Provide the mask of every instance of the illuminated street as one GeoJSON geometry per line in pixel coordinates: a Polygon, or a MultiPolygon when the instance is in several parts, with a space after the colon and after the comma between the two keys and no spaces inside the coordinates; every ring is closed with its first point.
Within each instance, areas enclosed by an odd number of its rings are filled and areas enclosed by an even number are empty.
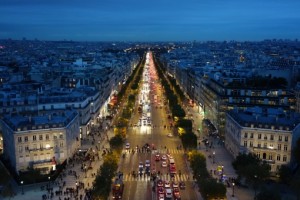
{"type": "MultiPolygon", "coordinates": [[[[143,107],[141,113],[137,108],[131,120],[132,127],[129,127],[127,141],[130,145],[130,150],[122,150],[126,154],[125,158],[121,158],[119,169],[124,173],[124,178],[125,190],[123,195],[123,199],[157,199],[157,191],[152,191],[152,187],[154,183],[149,175],[145,174],[145,165],[141,175],[138,175],[139,169],[139,162],[142,162],[144,166],[147,159],[151,161],[151,172],[155,171],[160,174],[156,180],[171,181],[170,173],[168,167],[162,167],[162,160],[158,161],[155,161],[155,157],[158,153],[161,156],[169,154],[174,158],[176,165],[176,172],[174,179],[177,183],[181,181],[185,182],[186,186],[186,190],[180,190],[181,199],[198,199],[197,195],[193,188],[192,180],[192,176],[188,168],[184,155],[184,151],[181,147],[181,142],[179,138],[173,134],[172,130],[170,127],[173,122],[168,119],[168,112],[167,107],[164,103],[164,98],[163,91],[158,79],[150,53],[148,58],[149,60],[149,66],[147,60],[144,70],[138,104],[143,107]],[[146,144],[150,144],[148,150],[142,147],[146,144]]],[[[167,157],[166,162],[169,167],[169,160],[167,157]]]]}

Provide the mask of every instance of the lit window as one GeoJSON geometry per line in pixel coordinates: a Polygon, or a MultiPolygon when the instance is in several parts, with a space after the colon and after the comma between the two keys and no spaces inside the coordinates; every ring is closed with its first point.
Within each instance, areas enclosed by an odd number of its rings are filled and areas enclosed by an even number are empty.
{"type": "Polygon", "coordinates": [[[286,162],[287,160],[287,156],[285,154],[283,157],[283,161],[286,162]]]}

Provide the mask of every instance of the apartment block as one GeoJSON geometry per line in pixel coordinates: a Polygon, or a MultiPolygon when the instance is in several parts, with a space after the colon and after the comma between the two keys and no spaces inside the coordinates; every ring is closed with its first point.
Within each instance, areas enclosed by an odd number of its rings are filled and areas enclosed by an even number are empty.
{"type": "Polygon", "coordinates": [[[225,146],[234,157],[235,157],[241,153],[253,153],[258,156],[261,160],[265,161],[271,165],[271,171],[276,172],[282,164],[293,164],[293,156],[292,149],[294,149],[296,142],[300,137],[300,116],[298,113],[290,112],[285,112],[281,109],[275,109],[269,108],[267,109],[259,107],[253,107],[242,111],[237,109],[229,111],[226,115],[225,138],[225,146]]]}
{"type": "Polygon", "coordinates": [[[65,111],[60,113],[52,112],[48,112],[47,114],[35,116],[5,115],[1,120],[3,136],[3,141],[4,149],[3,153],[4,157],[10,164],[18,174],[21,171],[25,171],[29,168],[38,169],[43,173],[48,173],[52,170],[56,170],[56,165],[62,163],[73,156],[75,152],[80,146],[80,141],[79,137],[80,131],[79,115],[77,111],[65,111]]]}

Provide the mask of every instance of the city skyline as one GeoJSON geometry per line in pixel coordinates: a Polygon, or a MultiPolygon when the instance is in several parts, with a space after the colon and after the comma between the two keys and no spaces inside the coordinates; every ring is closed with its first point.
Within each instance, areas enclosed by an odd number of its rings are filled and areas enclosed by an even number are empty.
{"type": "Polygon", "coordinates": [[[217,0],[206,2],[201,1],[177,2],[167,0],[163,1],[140,2],[135,0],[123,1],[98,1],[92,0],[87,2],[76,0],[71,2],[67,1],[43,1],[31,0],[27,1],[13,0],[8,1],[2,1],[0,4],[0,23],[1,27],[0,34],[0,39],[22,39],[23,37],[29,39],[52,40],[97,41],[187,41],[196,40],[200,41],[211,40],[223,41],[224,40],[247,40],[254,41],[268,39],[298,39],[300,33],[300,29],[298,25],[300,21],[300,16],[299,12],[300,2],[292,0],[287,3],[279,0],[271,1],[252,1],[247,3],[234,0],[227,2],[217,0]]]}

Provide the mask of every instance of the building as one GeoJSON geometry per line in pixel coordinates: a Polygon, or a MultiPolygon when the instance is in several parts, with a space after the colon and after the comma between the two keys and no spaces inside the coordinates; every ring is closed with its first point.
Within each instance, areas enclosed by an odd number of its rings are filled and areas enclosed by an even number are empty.
{"type": "Polygon", "coordinates": [[[276,172],[281,165],[293,163],[292,150],[300,136],[300,128],[299,124],[300,120],[300,115],[297,113],[286,113],[279,109],[263,109],[259,107],[253,107],[243,111],[237,110],[237,109],[229,111],[226,116],[225,139],[225,146],[235,158],[240,153],[254,153],[262,160],[268,162],[271,166],[271,171],[276,172]]]}
{"type": "Polygon", "coordinates": [[[72,157],[76,149],[80,147],[80,141],[79,136],[80,132],[79,115],[77,111],[70,110],[68,111],[63,111],[59,113],[50,112],[46,115],[34,116],[8,115],[4,116],[1,120],[3,135],[3,143],[4,149],[3,153],[5,160],[7,160],[17,173],[20,171],[25,171],[29,168],[38,169],[43,173],[48,173],[52,170],[55,170],[56,165],[62,163],[71,157],[72,157]]]}

